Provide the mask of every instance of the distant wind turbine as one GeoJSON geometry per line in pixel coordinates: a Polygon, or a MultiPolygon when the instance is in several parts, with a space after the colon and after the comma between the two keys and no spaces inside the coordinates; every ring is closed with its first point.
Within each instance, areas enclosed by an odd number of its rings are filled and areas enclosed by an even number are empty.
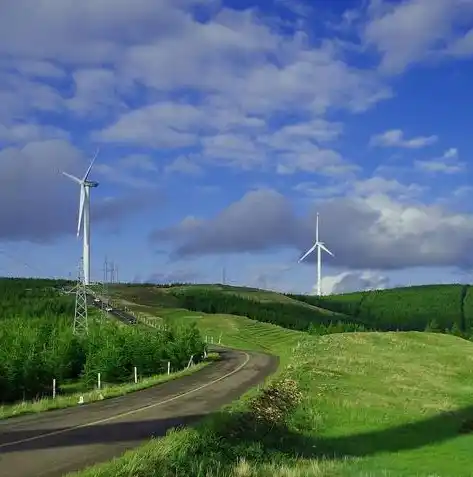
{"type": "Polygon", "coordinates": [[[319,213],[317,213],[316,220],[316,240],[314,244],[298,261],[301,262],[309,255],[315,250],[317,250],[317,295],[321,297],[321,254],[322,250],[323,250],[332,256],[335,256],[332,252],[325,247],[324,243],[319,241],[319,213]]]}
{"type": "Polygon", "coordinates": [[[83,215],[83,263],[84,281],[85,285],[90,285],[90,189],[99,186],[98,182],[87,180],[98,153],[97,151],[92,160],[83,178],[80,179],[66,172],[63,172],[64,175],[80,185],[80,197],[77,235],[79,238],[82,219],[83,215]]]}

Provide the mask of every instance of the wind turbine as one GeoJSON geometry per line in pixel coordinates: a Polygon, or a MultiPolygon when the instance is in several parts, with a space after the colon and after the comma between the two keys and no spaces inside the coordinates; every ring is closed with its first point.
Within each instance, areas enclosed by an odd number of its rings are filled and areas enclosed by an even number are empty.
{"type": "Polygon", "coordinates": [[[83,178],[80,179],[66,172],[63,172],[64,175],[80,185],[80,197],[77,235],[79,238],[82,219],[83,215],[83,267],[84,285],[90,285],[90,189],[99,186],[98,182],[88,180],[88,177],[99,151],[97,150],[83,178]]]}
{"type": "Polygon", "coordinates": [[[319,241],[319,213],[317,213],[316,220],[316,240],[314,244],[298,261],[301,262],[309,255],[315,250],[317,250],[317,295],[321,297],[321,254],[322,250],[326,252],[332,256],[335,256],[332,252],[325,247],[324,243],[319,241]]]}

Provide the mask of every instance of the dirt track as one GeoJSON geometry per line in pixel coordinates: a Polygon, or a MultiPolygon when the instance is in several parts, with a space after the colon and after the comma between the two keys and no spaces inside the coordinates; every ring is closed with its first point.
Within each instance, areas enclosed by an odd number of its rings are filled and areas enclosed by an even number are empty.
{"type": "Polygon", "coordinates": [[[277,369],[278,359],[268,355],[231,350],[223,350],[222,360],[186,377],[124,396],[73,408],[8,419],[0,422],[0,477],[56,477],[117,456],[153,436],[164,435],[168,428],[178,425],[191,423],[229,403],[277,369]]]}

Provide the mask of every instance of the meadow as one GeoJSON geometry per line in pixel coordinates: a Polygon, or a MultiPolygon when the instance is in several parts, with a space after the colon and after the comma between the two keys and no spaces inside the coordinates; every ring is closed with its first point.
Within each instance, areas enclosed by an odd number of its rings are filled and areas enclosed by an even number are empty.
{"type": "Polygon", "coordinates": [[[170,476],[197,477],[365,477],[369,476],[424,477],[470,477],[473,419],[473,343],[454,336],[422,332],[388,332],[340,333],[318,336],[234,315],[196,312],[167,306],[149,296],[146,304],[132,303],[128,294],[125,299],[129,306],[159,323],[195,323],[202,333],[220,336],[223,344],[248,349],[266,350],[281,357],[281,369],[264,385],[250,391],[242,398],[194,427],[170,432],[166,437],[153,440],[113,461],[78,473],[80,477],[170,476]]]}
{"type": "Polygon", "coordinates": [[[124,326],[110,319],[103,320],[92,313],[87,334],[75,335],[71,327],[74,314],[74,296],[58,293],[65,284],[46,280],[0,279],[0,285],[0,379],[0,403],[11,403],[19,400],[38,399],[52,394],[53,378],[58,383],[58,394],[77,388],[78,383],[85,388],[94,388],[100,372],[103,385],[130,382],[136,366],[142,378],[166,373],[169,361],[173,370],[181,370],[187,365],[190,356],[194,354],[194,362],[198,363],[202,357],[205,345],[197,328],[193,325],[170,328],[163,330],[124,326]]]}

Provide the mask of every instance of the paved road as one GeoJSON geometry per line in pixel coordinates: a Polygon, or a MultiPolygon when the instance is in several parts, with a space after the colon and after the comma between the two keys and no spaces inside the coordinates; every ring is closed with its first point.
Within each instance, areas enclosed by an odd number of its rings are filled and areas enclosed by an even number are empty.
{"type": "MultiPolygon", "coordinates": [[[[138,323],[136,319],[132,314],[128,313],[121,309],[113,308],[109,313],[124,323],[130,325],[138,323]]],[[[100,301],[94,301],[95,297],[91,294],[88,294],[87,297],[89,304],[95,306],[100,309],[106,306],[101,300],[99,295],[97,297],[100,301]]]]}
{"type": "Polygon", "coordinates": [[[153,436],[161,436],[171,427],[182,424],[189,424],[231,402],[277,369],[278,359],[269,355],[224,349],[221,353],[223,359],[189,376],[124,396],[73,408],[8,419],[0,422],[0,477],[56,477],[117,456],[153,436]]]}

